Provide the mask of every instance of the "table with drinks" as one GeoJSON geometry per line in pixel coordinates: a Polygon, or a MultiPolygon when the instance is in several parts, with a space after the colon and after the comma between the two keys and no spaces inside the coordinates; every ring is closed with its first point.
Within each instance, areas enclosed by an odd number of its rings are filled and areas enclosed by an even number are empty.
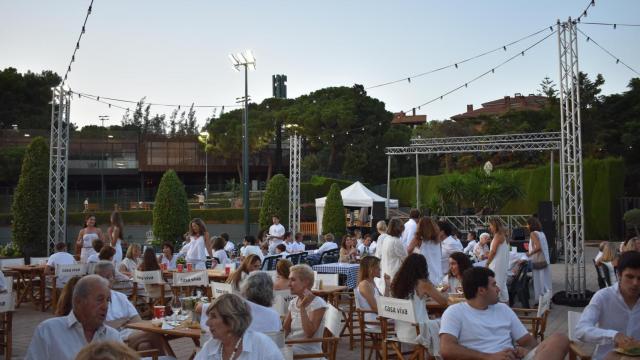
{"type": "Polygon", "coordinates": [[[46,311],[45,292],[45,277],[46,263],[43,264],[35,265],[17,265],[7,266],[4,268],[16,274],[17,274],[17,295],[16,308],[19,308],[20,303],[32,301],[36,304],[39,302],[41,311],[46,311]]]}
{"type": "Polygon", "coordinates": [[[317,271],[319,273],[344,274],[346,277],[345,285],[350,289],[356,288],[358,275],[360,264],[358,263],[335,263],[321,264],[313,266],[313,270],[317,271]]]}

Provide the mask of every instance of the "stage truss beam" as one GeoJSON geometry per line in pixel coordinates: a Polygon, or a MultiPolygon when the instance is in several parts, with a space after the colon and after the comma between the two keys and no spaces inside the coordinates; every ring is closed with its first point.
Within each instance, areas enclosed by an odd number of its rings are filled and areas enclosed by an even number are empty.
{"type": "Polygon", "coordinates": [[[300,174],[302,143],[302,136],[294,132],[290,137],[289,143],[289,215],[289,230],[294,237],[296,232],[299,232],[300,222],[300,174]]]}

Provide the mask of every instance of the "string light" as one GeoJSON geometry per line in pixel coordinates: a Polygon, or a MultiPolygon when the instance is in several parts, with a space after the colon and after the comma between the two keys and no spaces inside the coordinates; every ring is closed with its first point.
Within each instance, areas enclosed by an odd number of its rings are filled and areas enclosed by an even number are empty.
{"type": "Polygon", "coordinates": [[[579,24],[584,25],[595,25],[608,26],[612,26],[614,30],[615,29],[619,26],[626,27],[640,27],[640,24],[634,24],[618,23],[614,23],[594,22],[582,22],[579,24]]]}
{"type": "Polygon", "coordinates": [[[73,52],[66,71],[62,81],[61,86],[65,83],[68,78],[69,74],[71,71],[71,65],[75,60],[75,56],[80,47],[80,42],[82,38],[86,31],[86,26],[88,18],[92,11],[93,0],[91,0],[91,2],[88,8],[87,13],[84,20],[75,48],[73,52]]]}
{"type": "MultiPolygon", "coordinates": [[[[181,107],[190,108],[190,107],[197,108],[221,108],[221,115],[224,111],[224,107],[243,107],[243,105],[207,105],[185,104],[173,104],[163,103],[145,102],[146,105],[153,106],[157,106],[177,108],[180,111],[181,107]]],[[[72,93],[78,94],[79,98],[82,97],[88,98],[94,100],[98,100],[103,99],[116,102],[135,104],[139,103],[139,101],[130,100],[110,97],[98,95],[95,95],[77,91],[72,91],[72,93]]]]}
{"type": "Polygon", "coordinates": [[[381,87],[406,81],[411,84],[411,78],[415,78],[424,76],[433,73],[444,70],[448,68],[454,67],[457,69],[459,65],[479,58],[488,55],[497,51],[502,50],[506,51],[507,47],[514,45],[520,42],[537,35],[549,29],[552,33],[554,31],[552,26],[545,26],[545,27],[535,32],[523,37],[498,47],[470,57],[463,60],[453,62],[453,63],[418,74],[412,75],[408,77],[371,86],[365,88],[366,90],[381,87]]]}
{"type": "Polygon", "coordinates": [[[586,8],[582,11],[580,16],[577,17],[576,21],[579,22],[580,22],[582,17],[587,17],[589,8],[593,6],[594,8],[595,6],[595,0],[590,0],[590,1],[586,8]]]}
{"type": "Polygon", "coordinates": [[[640,72],[630,66],[624,62],[620,60],[620,58],[615,55],[601,45],[597,42],[591,37],[583,32],[581,29],[577,28],[578,32],[579,32],[588,39],[589,39],[588,42],[594,44],[614,59],[616,60],[616,64],[622,64],[637,75],[640,75],[640,72]]]}

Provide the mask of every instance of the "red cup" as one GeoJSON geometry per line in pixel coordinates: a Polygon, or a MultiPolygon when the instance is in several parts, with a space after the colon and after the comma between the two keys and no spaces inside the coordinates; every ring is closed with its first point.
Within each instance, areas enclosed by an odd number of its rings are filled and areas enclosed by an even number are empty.
{"type": "Polygon", "coordinates": [[[183,272],[183,264],[177,264],[177,271],[179,272],[183,272]]]}
{"type": "Polygon", "coordinates": [[[161,269],[164,271],[168,270],[167,269],[167,265],[166,263],[162,263],[161,265],[161,269]]]}
{"type": "Polygon", "coordinates": [[[193,270],[193,264],[191,263],[187,263],[187,270],[188,272],[192,272],[193,270]]]}
{"type": "Polygon", "coordinates": [[[228,264],[226,265],[225,266],[225,275],[229,275],[231,270],[231,266],[228,264]]]}
{"type": "Polygon", "coordinates": [[[163,306],[154,306],[154,318],[158,318],[159,319],[164,317],[165,311],[165,307],[163,306]]]}

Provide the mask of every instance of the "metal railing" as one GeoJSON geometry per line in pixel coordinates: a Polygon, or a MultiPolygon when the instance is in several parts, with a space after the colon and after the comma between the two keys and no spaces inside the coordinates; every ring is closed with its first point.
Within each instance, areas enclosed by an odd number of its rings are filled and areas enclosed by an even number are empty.
{"type": "Polygon", "coordinates": [[[495,218],[508,230],[516,228],[526,227],[528,219],[531,215],[489,215],[485,216],[443,216],[437,217],[441,220],[447,221],[449,223],[461,232],[467,232],[473,230],[484,229],[488,229],[489,220],[495,218]]]}

